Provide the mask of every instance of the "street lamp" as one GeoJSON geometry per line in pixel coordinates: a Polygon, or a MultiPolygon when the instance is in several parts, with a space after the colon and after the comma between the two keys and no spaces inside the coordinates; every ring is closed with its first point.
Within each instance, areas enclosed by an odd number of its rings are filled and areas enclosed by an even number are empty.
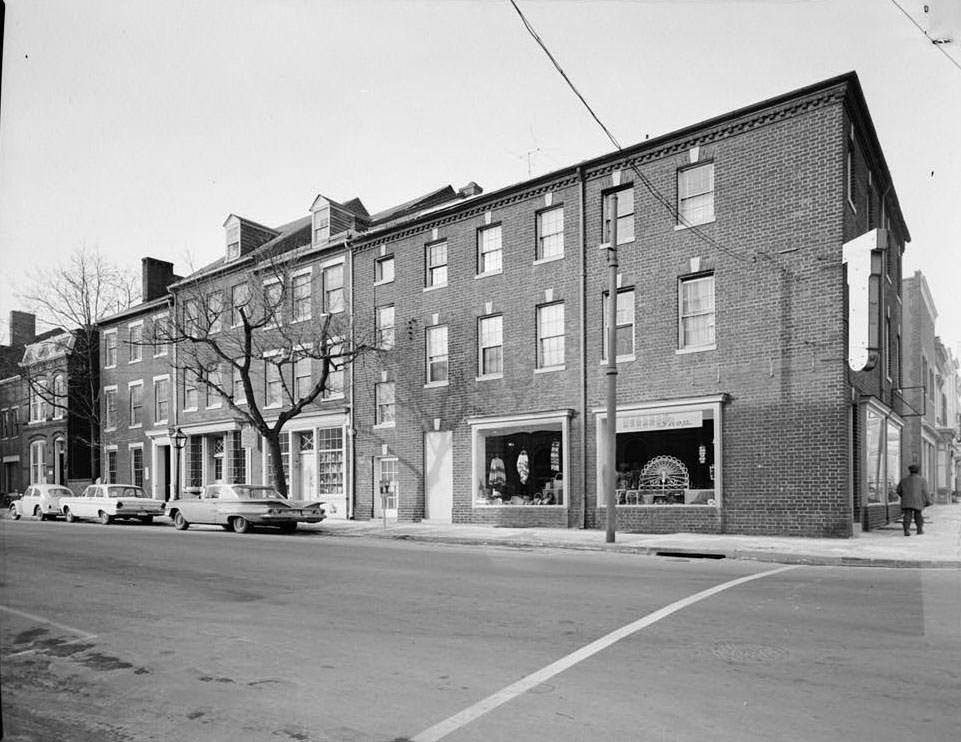
{"type": "Polygon", "coordinates": [[[172,428],[170,437],[177,452],[177,463],[175,481],[174,500],[180,500],[180,477],[181,473],[180,460],[180,453],[186,445],[188,437],[179,427],[174,433],[172,428]]]}

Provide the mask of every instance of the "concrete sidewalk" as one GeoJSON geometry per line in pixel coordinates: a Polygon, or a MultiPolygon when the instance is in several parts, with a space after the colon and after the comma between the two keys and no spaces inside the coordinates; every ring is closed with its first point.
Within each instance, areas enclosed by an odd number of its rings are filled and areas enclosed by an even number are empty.
{"type": "Polygon", "coordinates": [[[606,544],[604,530],[525,528],[448,524],[425,521],[417,523],[388,521],[386,529],[382,520],[360,521],[329,520],[313,528],[333,536],[387,538],[442,543],[489,545],[524,548],[544,547],[655,555],[680,555],[722,557],[783,563],[822,565],[961,569],[961,504],[931,506],[926,509],[924,535],[905,537],[899,522],[846,539],[713,535],[687,533],[659,534],[616,533],[615,544],[606,544]]]}

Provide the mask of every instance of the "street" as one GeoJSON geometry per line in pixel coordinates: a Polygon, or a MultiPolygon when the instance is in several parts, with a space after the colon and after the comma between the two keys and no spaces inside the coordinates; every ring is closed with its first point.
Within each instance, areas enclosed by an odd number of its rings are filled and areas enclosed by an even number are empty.
{"type": "Polygon", "coordinates": [[[345,742],[527,740],[630,740],[664,742],[775,740],[947,741],[961,739],[961,573],[953,570],[848,569],[567,551],[421,544],[324,535],[323,526],[285,536],[265,532],[241,535],[199,526],[181,533],[166,525],[108,525],[4,520],[0,520],[4,565],[0,610],[4,740],[51,742],[334,740],[345,742]]]}

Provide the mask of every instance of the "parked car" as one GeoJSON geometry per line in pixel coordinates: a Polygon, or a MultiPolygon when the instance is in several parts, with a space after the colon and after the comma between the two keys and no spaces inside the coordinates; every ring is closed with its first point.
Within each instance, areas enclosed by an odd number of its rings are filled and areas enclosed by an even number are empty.
{"type": "Polygon", "coordinates": [[[60,507],[68,523],[83,518],[97,519],[101,524],[109,524],[116,519],[138,520],[143,523],[150,523],[155,516],[163,515],[165,511],[165,502],[152,498],[139,486],[128,484],[94,484],[86,487],[81,496],[60,498],[60,507]]]}
{"type": "Polygon", "coordinates": [[[16,520],[25,515],[37,517],[41,520],[53,519],[61,516],[60,502],[63,497],[73,497],[73,492],[64,486],[55,484],[36,484],[28,487],[19,499],[11,501],[9,508],[9,512],[12,519],[16,520]]]}
{"type": "Polygon", "coordinates": [[[299,522],[312,523],[320,522],[327,517],[322,502],[290,501],[272,487],[242,484],[212,484],[204,487],[198,499],[186,499],[170,502],[168,513],[178,530],[185,530],[192,524],[213,524],[238,533],[247,533],[255,526],[267,526],[279,528],[283,532],[289,533],[295,531],[299,522]]]}

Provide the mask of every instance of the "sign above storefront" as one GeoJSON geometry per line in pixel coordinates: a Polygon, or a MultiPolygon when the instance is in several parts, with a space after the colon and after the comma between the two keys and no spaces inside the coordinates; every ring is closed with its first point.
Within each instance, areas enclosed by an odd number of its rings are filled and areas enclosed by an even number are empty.
{"type": "Polygon", "coordinates": [[[688,428],[700,428],[703,423],[703,410],[698,410],[683,412],[655,413],[618,413],[616,421],[616,428],[618,433],[623,433],[653,430],[662,430],[688,428]]]}

